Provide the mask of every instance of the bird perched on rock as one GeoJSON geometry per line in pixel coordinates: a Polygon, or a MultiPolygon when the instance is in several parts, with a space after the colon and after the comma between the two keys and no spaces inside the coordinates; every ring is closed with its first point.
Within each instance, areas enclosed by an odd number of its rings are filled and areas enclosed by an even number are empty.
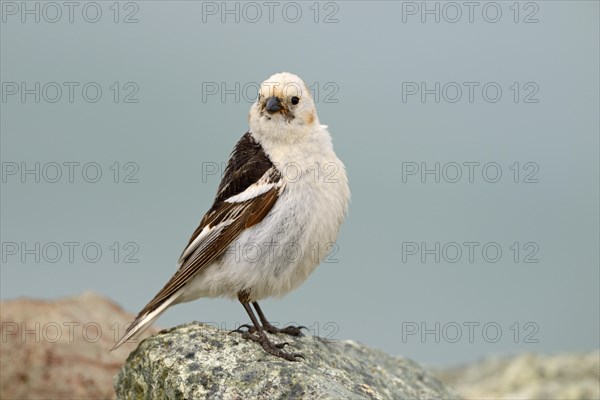
{"type": "Polygon", "coordinates": [[[264,332],[300,335],[300,327],[276,328],[268,322],[257,302],[271,296],[282,296],[299,286],[325,257],[326,249],[334,243],[347,210],[350,194],[344,165],[336,156],[327,126],[320,124],[311,94],[304,82],[294,74],[283,72],[274,75],[261,84],[258,97],[249,112],[250,129],[239,141],[232,152],[212,206],[202,219],[199,226],[192,235],[179,260],[177,271],[158,294],[146,305],[113,348],[117,347],[144,330],[170,306],[204,297],[227,297],[240,300],[254,325],[242,332],[244,338],[257,342],[270,354],[292,361],[301,355],[283,351],[284,344],[274,344],[264,332]],[[315,245],[322,251],[310,251],[315,245]]]}

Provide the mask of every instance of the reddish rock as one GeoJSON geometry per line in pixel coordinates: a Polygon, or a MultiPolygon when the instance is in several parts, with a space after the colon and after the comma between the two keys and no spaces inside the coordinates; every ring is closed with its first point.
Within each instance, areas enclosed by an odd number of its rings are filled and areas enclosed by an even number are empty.
{"type": "MultiPolygon", "coordinates": [[[[92,293],[85,293],[79,296],[51,301],[22,298],[0,302],[1,339],[0,344],[0,399],[98,399],[115,398],[113,378],[131,351],[135,349],[139,341],[127,343],[117,350],[109,353],[118,336],[124,332],[124,325],[135,318],[109,299],[92,293]]],[[[155,333],[156,329],[150,328],[142,337],[155,333]]]]}

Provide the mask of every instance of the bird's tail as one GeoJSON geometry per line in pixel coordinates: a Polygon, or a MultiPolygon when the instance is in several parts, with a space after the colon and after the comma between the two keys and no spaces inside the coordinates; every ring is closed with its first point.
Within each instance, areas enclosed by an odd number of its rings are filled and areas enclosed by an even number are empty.
{"type": "Polygon", "coordinates": [[[142,311],[126,330],[125,334],[121,338],[113,347],[110,351],[114,350],[121,346],[122,344],[140,334],[148,328],[163,312],[179,298],[181,291],[179,293],[175,293],[154,309],[150,311],[142,311]]]}

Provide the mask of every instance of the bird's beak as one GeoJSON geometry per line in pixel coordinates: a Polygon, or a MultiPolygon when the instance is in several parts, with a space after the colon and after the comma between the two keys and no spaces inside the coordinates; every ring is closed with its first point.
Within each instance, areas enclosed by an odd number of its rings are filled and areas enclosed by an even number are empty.
{"type": "Polygon", "coordinates": [[[274,113],[282,109],[281,103],[279,98],[274,96],[272,96],[267,99],[265,108],[267,112],[272,113],[274,113]]]}

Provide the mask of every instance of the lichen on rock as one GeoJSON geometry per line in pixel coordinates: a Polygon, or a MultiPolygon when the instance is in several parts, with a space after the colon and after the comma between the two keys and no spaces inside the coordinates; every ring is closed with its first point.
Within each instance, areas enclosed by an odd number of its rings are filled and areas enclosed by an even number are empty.
{"type": "Polygon", "coordinates": [[[268,399],[422,399],[458,398],[455,393],[414,362],[406,359],[391,356],[352,341],[332,341],[310,336],[296,338],[282,335],[270,335],[271,339],[278,342],[287,341],[286,350],[300,353],[306,358],[293,363],[265,353],[258,344],[243,339],[240,334],[223,331],[211,326],[198,323],[189,323],[160,333],[146,340],[131,354],[115,379],[115,389],[119,399],[202,399],[206,398],[243,399],[255,398],[268,399]]]}

